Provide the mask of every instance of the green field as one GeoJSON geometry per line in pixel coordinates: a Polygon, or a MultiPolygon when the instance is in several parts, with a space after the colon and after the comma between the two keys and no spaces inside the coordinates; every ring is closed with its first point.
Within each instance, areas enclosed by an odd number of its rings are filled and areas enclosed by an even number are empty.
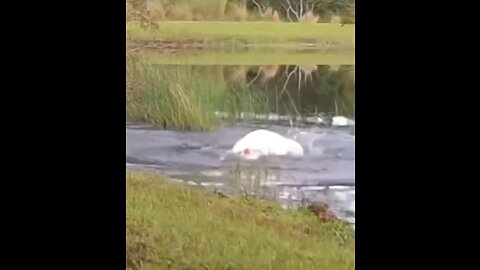
{"type": "Polygon", "coordinates": [[[251,50],[240,52],[203,52],[167,53],[163,53],[152,51],[146,51],[142,52],[142,56],[150,62],[158,64],[215,65],[354,65],[355,54],[353,50],[341,51],[325,51],[301,52],[281,50],[251,50]]]}
{"type": "Polygon", "coordinates": [[[355,238],[353,230],[347,225],[339,222],[320,222],[311,214],[305,211],[285,211],[278,205],[247,198],[221,198],[210,191],[171,183],[163,178],[127,172],[127,269],[295,269],[333,269],[338,270],[355,268],[355,238]]]}
{"type": "Polygon", "coordinates": [[[141,28],[138,23],[132,22],[127,22],[127,38],[132,39],[171,39],[175,40],[194,39],[244,39],[250,41],[278,41],[301,40],[320,40],[324,39],[343,40],[351,42],[354,36],[354,25],[346,25],[323,23],[296,23],[274,22],[242,22],[210,21],[160,21],[158,29],[150,28],[149,29],[141,28]]]}

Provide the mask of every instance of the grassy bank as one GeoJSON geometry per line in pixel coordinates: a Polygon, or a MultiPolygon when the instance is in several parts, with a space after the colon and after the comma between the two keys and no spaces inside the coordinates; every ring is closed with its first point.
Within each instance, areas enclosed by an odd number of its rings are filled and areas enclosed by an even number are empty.
{"type": "Polygon", "coordinates": [[[221,198],[210,192],[167,182],[163,178],[129,173],[127,177],[127,264],[130,269],[199,269],[354,269],[355,244],[353,231],[347,226],[339,223],[322,223],[313,216],[305,212],[293,212],[285,211],[275,204],[239,198],[221,198]]]}
{"type": "Polygon", "coordinates": [[[131,21],[127,23],[127,37],[130,39],[167,39],[174,40],[197,39],[205,40],[212,39],[222,40],[223,39],[239,39],[246,40],[253,43],[259,43],[273,41],[279,42],[296,41],[314,41],[327,40],[351,42],[354,36],[354,25],[346,25],[323,23],[296,23],[274,22],[266,22],[262,21],[256,22],[196,21],[165,21],[159,22],[158,29],[152,28],[142,28],[139,23],[131,21]]]}

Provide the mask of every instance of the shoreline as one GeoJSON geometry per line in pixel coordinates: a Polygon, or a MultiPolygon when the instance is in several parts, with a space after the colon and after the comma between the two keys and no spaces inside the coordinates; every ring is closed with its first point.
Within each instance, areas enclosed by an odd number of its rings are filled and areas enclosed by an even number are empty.
{"type": "Polygon", "coordinates": [[[157,21],[158,27],[142,27],[140,23],[135,21],[128,21],[126,25],[127,31],[127,44],[133,48],[137,48],[161,50],[200,49],[227,49],[232,48],[243,49],[263,47],[268,49],[275,48],[304,49],[346,49],[355,50],[355,24],[343,25],[331,23],[298,23],[253,21],[237,22],[227,21],[157,21]]]}
{"type": "Polygon", "coordinates": [[[148,269],[169,266],[174,267],[198,268],[203,265],[211,269],[220,269],[227,264],[234,268],[261,269],[271,268],[280,269],[353,269],[355,262],[355,232],[349,225],[339,221],[325,221],[320,219],[306,209],[299,211],[289,211],[282,208],[277,204],[244,197],[224,197],[212,192],[207,192],[203,189],[168,182],[165,177],[127,171],[127,269],[135,269],[140,266],[148,269]]]}
{"type": "Polygon", "coordinates": [[[246,51],[254,49],[266,49],[264,50],[279,49],[301,51],[314,51],[319,50],[342,51],[354,51],[355,47],[347,42],[336,40],[326,40],[313,42],[305,41],[298,41],[280,42],[276,43],[272,42],[264,42],[256,43],[243,40],[227,39],[201,40],[203,39],[155,39],[127,38],[127,48],[134,50],[162,51],[177,52],[206,51],[216,51],[220,50],[229,51],[246,51]]]}

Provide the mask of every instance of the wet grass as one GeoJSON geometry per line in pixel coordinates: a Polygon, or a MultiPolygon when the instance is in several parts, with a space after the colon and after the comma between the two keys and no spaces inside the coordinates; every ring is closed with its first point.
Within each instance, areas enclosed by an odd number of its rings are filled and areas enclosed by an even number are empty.
{"type": "Polygon", "coordinates": [[[240,198],[221,198],[209,191],[172,183],[161,177],[135,173],[127,173],[127,269],[318,269],[355,269],[355,240],[353,230],[345,224],[321,222],[305,211],[287,211],[275,204],[252,199],[240,198]]]}
{"type": "Polygon", "coordinates": [[[325,40],[345,40],[351,43],[354,36],[354,25],[345,25],[325,23],[295,23],[258,21],[254,22],[198,21],[160,21],[158,28],[142,28],[139,23],[130,20],[127,24],[127,37],[130,39],[145,39],[149,40],[162,39],[178,40],[193,39],[242,39],[253,43],[289,41],[299,40],[312,40],[316,41],[325,40]]]}
{"type": "Polygon", "coordinates": [[[164,53],[153,51],[146,51],[142,54],[152,62],[159,64],[178,64],[201,65],[353,65],[355,57],[353,50],[343,51],[307,51],[303,52],[283,50],[268,50],[252,50],[240,52],[201,52],[169,53],[164,53]]]}

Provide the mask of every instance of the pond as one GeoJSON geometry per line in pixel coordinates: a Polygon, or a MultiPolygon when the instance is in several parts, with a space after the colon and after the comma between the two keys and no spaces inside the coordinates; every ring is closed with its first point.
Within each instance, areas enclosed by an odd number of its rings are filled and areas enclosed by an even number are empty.
{"type": "MultiPolygon", "coordinates": [[[[310,51],[297,53],[299,62],[295,63],[295,52],[282,52],[254,53],[250,52],[220,53],[205,52],[185,53],[173,52],[169,54],[146,52],[140,57],[148,64],[141,83],[146,90],[140,94],[127,93],[127,115],[130,121],[126,126],[127,142],[127,169],[132,170],[144,170],[162,173],[190,185],[200,185],[227,193],[243,192],[278,201],[285,207],[294,207],[306,200],[327,202],[340,218],[355,223],[355,77],[353,53],[349,51],[332,53],[310,51]],[[287,136],[294,136],[304,148],[307,155],[300,158],[268,158],[253,162],[225,158],[225,154],[236,141],[251,131],[260,128],[268,129],[287,136]],[[206,124],[210,118],[216,127],[205,131],[182,131],[172,126],[177,119],[172,111],[166,111],[166,104],[159,101],[167,98],[161,91],[172,85],[183,91],[191,104],[198,105],[194,111],[195,116],[206,115],[198,120],[206,124]],[[152,114],[173,114],[170,118],[164,117],[157,121],[163,125],[149,125],[147,120],[154,119],[152,114]],[[163,74],[160,78],[150,74],[163,74]]],[[[176,101],[169,95],[168,104],[176,101]]],[[[182,123],[189,122],[183,118],[182,123]]],[[[194,108],[190,105],[184,108],[194,108]]]]}

